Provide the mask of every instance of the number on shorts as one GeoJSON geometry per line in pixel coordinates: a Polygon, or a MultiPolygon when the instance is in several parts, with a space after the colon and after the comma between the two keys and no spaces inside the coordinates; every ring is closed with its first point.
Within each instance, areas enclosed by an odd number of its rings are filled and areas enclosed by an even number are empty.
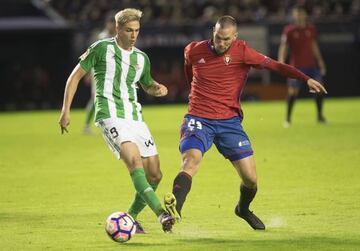
{"type": "Polygon", "coordinates": [[[188,126],[191,132],[194,128],[201,130],[202,129],[202,125],[200,121],[196,121],[195,119],[190,119],[188,123],[188,126]]]}
{"type": "Polygon", "coordinates": [[[119,135],[115,127],[113,127],[110,129],[110,133],[111,133],[113,138],[115,138],[119,136],[119,135]]]}

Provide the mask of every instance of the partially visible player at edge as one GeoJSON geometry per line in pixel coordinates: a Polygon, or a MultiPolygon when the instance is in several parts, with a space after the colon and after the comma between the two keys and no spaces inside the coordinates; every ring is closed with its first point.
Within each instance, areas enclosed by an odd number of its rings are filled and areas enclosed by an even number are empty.
{"type": "MultiPolygon", "coordinates": [[[[93,120],[94,115],[95,111],[95,103],[94,103],[96,91],[96,80],[95,80],[93,72],[91,72],[90,75],[91,95],[87,103],[86,108],[86,117],[83,129],[83,133],[86,134],[91,134],[91,129],[90,125],[93,120]]],[[[97,40],[99,40],[112,37],[116,35],[116,26],[115,22],[114,17],[113,15],[109,15],[106,19],[105,25],[103,30],[97,35],[97,40]]]]}
{"type": "MultiPolygon", "coordinates": [[[[80,57],[80,61],[68,78],[65,89],[63,105],[59,122],[62,133],[66,132],[70,122],[70,107],[80,79],[88,72],[93,69],[96,82],[95,113],[96,126],[100,128],[106,142],[118,158],[123,160],[129,172],[136,191],[135,199],[127,212],[136,219],[141,210],[148,205],[158,218],[165,232],[171,231],[172,226],[176,221],[163,209],[155,191],[162,177],[157,149],[149,130],[142,117],[141,106],[137,100],[136,83],[140,83],[143,89],[150,95],[159,97],[167,95],[167,88],[153,80],[150,73],[150,62],[148,57],[145,53],[134,47],[140,28],[141,11],[136,9],[125,9],[115,14],[116,28],[116,37],[97,41],[80,57]]],[[[144,231],[137,221],[137,230],[144,231]]]]}
{"type": "MultiPolygon", "coordinates": [[[[307,22],[307,17],[306,10],[301,7],[296,7],[293,11],[294,24],[291,24],[284,27],[278,54],[278,61],[284,63],[286,59],[290,48],[290,64],[317,81],[322,81],[322,76],[326,75],[326,66],[320,51],[317,41],[316,42],[317,32],[315,27],[307,22]]],[[[294,79],[288,79],[288,88],[287,105],[286,118],[284,124],[285,129],[291,125],[291,117],[294,104],[302,85],[301,81],[294,79]]],[[[326,123],[322,110],[323,106],[323,95],[319,93],[315,95],[317,111],[317,119],[319,123],[326,123]]]]}
{"type": "Polygon", "coordinates": [[[257,216],[250,211],[249,206],[254,198],[257,191],[257,179],[255,162],[250,141],[241,125],[243,115],[240,104],[240,96],[245,85],[250,68],[266,69],[278,72],[287,77],[295,78],[307,83],[311,92],[326,92],[325,88],[318,82],[289,65],[280,63],[264,55],[249,47],[244,40],[237,40],[237,22],[232,16],[221,16],[213,29],[213,39],[189,43],[184,51],[186,79],[191,83],[191,91],[189,97],[189,108],[181,128],[180,150],[182,155],[182,162],[180,171],[174,180],[172,193],[166,194],[164,198],[165,207],[176,220],[180,220],[182,207],[191,188],[193,177],[199,169],[203,156],[210,147],[214,143],[220,153],[232,163],[242,180],[240,187],[240,198],[235,207],[235,214],[246,221],[254,229],[265,230],[265,225],[257,216]]]}

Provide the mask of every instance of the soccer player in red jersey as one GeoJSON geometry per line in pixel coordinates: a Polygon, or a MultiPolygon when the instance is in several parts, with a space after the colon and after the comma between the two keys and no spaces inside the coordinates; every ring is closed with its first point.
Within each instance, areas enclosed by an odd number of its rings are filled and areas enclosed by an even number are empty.
{"type": "MultiPolygon", "coordinates": [[[[284,28],[279,49],[278,58],[279,62],[284,63],[287,57],[290,48],[290,64],[295,67],[301,70],[302,72],[318,81],[322,81],[322,76],[324,76],[326,72],[326,67],[317,43],[316,38],[317,34],[316,29],[313,25],[307,23],[307,15],[305,9],[298,7],[293,10],[293,15],[295,23],[288,25],[284,28]]],[[[296,79],[288,79],[288,86],[287,109],[286,119],[284,123],[284,127],[289,127],[291,122],[291,115],[296,98],[302,85],[300,81],[296,79]]],[[[317,118],[319,123],[327,123],[322,113],[323,95],[319,93],[315,95],[317,110],[317,118]]]]}
{"type": "Polygon", "coordinates": [[[250,141],[243,129],[241,123],[243,117],[239,98],[245,85],[250,68],[267,69],[278,72],[287,77],[295,78],[307,83],[311,92],[326,92],[325,88],[317,81],[311,78],[289,65],[280,63],[264,55],[249,47],[244,40],[237,40],[237,22],[232,16],[224,16],[219,18],[213,30],[213,39],[192,43],[186,46],[184,53],[185,61],[185,72],[187,80],[191,83],[191,91],[189,97],[189,108],[181,128],[180,150],[182,154],[182,161],[181,170],[174,180],[172,193],[167,194],[164,199],[165,207],[175,219],[180,220],[182,208],[192,183],[192,178],[198,170],[204,154],[214,143],[220,153],[232,163],[242,180],[240,187],[240,199],[235,208],[235,214],[247,221],[250,226],[255,229],[264,230],[265,226],[259,218],[249,210],[249,206],[257,191],[257,179],[255,162],[250,141]]]}

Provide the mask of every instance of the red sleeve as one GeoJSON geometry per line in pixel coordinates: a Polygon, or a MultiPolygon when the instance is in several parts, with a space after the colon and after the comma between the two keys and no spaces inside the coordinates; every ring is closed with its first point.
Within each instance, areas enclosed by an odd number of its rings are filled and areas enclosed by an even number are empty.
{"type": "Polygon", "coordinates": [[[274,71],[275,71],[286,77],[301,80],[305,82],[307,82],[308,78],[309,80],[311,78],[298,70],[294,67],[290,65],[281,63],[270,58],[267,58],[265,65],[264,63],[264,68],[267,69],[274,71]]]}
{"type": "Polygon", "coordinates": [[[244,63],[256,68],[260,69],[264,67],[264,63],[265,63],[267,57],[266,56],[251,48],[247,46],[245,46],[244,49],[244,63]]]}
{"type": "Polygon", "coordinates": [[[185,47],[184,52],[184,68],[185,78],[188,84],[191,84],[193,76],[192,69],[192,67],[190,57],[190,52],[193,43],[191,43],[185,47]]]}

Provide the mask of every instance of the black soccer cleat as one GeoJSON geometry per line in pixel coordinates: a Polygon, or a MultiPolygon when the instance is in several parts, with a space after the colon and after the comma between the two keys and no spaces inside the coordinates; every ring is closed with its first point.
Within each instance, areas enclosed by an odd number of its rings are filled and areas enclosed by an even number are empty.
{"type": "Polygon", "coordinates": [[[244,212],[240,211],[240,209],[238,205],[235,208],[235,214],[239,217],[243,219],[255,230],[265,230],[265,226],[263,223],[252,211],[248,210],[244,212]]]}
{"type": "Polygon", "coordinates": [[[318,116],[318,123],[323,124],[327,124],[327,121],[324,116],[320,115],[322,116],[318,116]]]}
{"type": "Polygon", "coordinates": [[[159,220],[162,225],[162,227],[163,231],[167,233],[167,232],[171,232],[172,228],[172,227],[175,223],[175,219],[167,212],[165,211],[159,216],[159,220]]]}

